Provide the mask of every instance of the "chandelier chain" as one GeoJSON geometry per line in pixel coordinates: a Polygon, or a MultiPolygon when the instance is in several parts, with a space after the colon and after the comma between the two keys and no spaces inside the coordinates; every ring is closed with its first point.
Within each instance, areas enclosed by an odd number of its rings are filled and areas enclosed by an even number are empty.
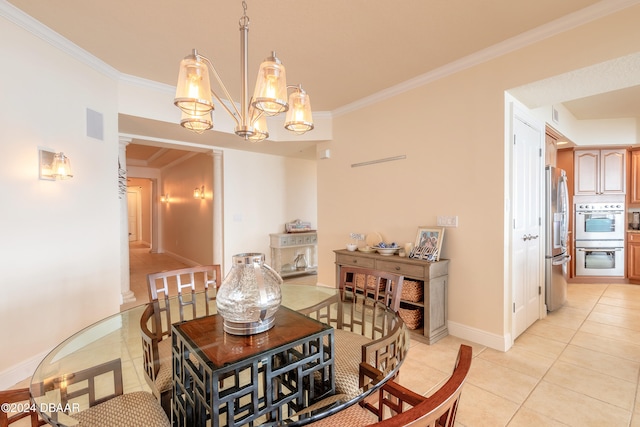
{"type": "Polygon", "coordinates": [[[247,27],[248,27],[250,21],[248,16],[247,15],[247,4],[245,0],[242,1],[243,12],[243,16],[240,18],[239,23],[241,29],[247,27]]]}

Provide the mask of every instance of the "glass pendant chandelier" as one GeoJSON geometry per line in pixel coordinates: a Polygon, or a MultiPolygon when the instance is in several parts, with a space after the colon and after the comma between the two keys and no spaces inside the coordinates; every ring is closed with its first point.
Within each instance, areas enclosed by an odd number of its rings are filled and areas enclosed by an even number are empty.
{"type": "Polygon", "coordinates": [[[249,19],[246,14],[247,4],[243,1],[244,14],[240,19],[241,45],[241,74],[242,90],[240,107],[234,102],[211,61],[194,50],[181,61],[174,104],[182,110],[181,126],[199,133],[212,128],[211,112],[214,108],[212,95],[234,120],[236,124],[234,131],[238,136],[253,142],[260,142],[269,136],[265,116],[274,116],[287,111],[285,128],[300,135],[314,128],[308,94],[299,86],[288,86],[286,82],[286,70],[274,51],[260,66],[253,96],[250,100],[248,94],[248,39],[249,19]],[[230,107],[222,100],[222,96],[211,89],[209,71],[213,75],[225,99],[229,100],[230,107]]]}

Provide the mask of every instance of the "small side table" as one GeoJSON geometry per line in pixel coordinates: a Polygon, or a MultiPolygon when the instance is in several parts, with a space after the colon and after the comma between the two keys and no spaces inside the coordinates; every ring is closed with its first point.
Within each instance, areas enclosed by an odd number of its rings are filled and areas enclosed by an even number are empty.
{"type": "Polygon", "coordinates": [[[285,307],[280,307],[276,314],[274,327],[263,333],[247,336],[235,336],[223,332],[223,318],[217,314],[172,325],[173,378],[173,400],[172,407],[175,426],[205,426],[209,418],[212,426],[231,426],[244,425],[257,420],[264,422],[287,418],[298,410],[335,393],[334,346],[334,333],[331,327],[285,307]]]}

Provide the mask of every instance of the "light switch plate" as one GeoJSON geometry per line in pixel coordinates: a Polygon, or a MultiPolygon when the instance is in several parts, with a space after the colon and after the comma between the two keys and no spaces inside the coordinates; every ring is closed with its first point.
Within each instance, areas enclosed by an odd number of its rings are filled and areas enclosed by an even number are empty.
{"type": "Polygon", "coordinates": [[[457,215],[455,216],[437,216],[437,224],[438,226],[447,227],[458,227],[458,217],[457,215]]]}

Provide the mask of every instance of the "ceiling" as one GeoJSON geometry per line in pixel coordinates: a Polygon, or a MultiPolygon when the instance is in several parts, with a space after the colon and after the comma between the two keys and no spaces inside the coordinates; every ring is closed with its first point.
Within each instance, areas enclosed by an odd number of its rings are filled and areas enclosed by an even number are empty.
{"type": "MultiPolygon", "coordinates": [[[[249,77],[250,91],[260,62],[274,49],[285,65],[289,84],[301,83],[310,96],[313,111],[334,112],[364,98],[437,69],[474,53],[586,8],[602,14],[640,1],[628,0],[539,0],[526,2],[509,0],[404,0],[400,2],[384,0],[247,0],[247,14],[251,19],[249,37],[249,77]]],[[[194,48],[211,59],[234,99],[239,102],[240,78],[240,58],[238,21],[243,12],[241,1],[217,0],[158,1],[154,0],[114,0],[99,2],[80,0],[7,0],[12,4],[122,73],[175,86],[179,61],[194,48]]],[[[565,106],[579,119],[640,117],[640,86],[629,91],[623,90],[566,102],[565,106]]],[[[120,117],[120,132],[158,137],[169,133],[183,140],[191,134],[174,124],[141,122],[138,117],[120,117]]],[[[313,152],[313,143],[289,143],[273,142],[249,149],[306,156],[313,152]]],[[[209,141],[209,145],[245,147],[239,138],[218,132],[195,136],[195,141],[209,141]]],[[[128,147],[128,154],[136,157],[155,156],[152,164],[160,164],[167,155],[150,149],[128,147]]],[[[134,140],[132,145],[153,143],[134,140]]]]}

